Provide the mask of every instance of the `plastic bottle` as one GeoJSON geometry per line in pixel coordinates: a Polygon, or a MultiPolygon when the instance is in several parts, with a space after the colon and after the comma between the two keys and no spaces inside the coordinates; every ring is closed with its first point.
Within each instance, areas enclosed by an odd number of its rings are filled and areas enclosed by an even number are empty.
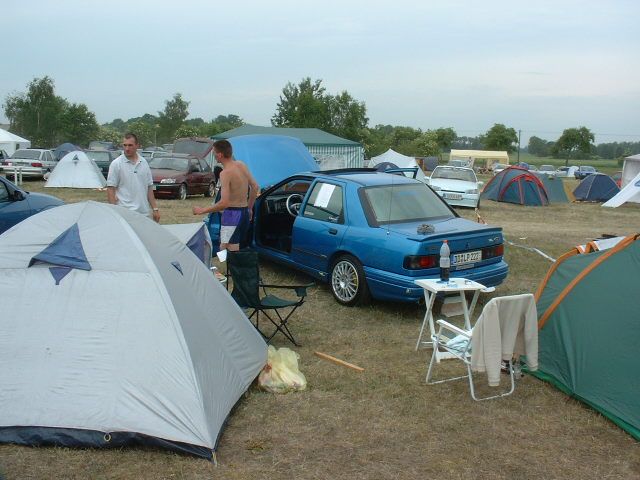
{"type": "Polygon", "coordinates": [[[444,240],[440,250],[440,257],[439,261],[440,271],[440,277],[441,281],[445,282],[449,282],[450,264],[450,249],[447,240],[444,240]]]}

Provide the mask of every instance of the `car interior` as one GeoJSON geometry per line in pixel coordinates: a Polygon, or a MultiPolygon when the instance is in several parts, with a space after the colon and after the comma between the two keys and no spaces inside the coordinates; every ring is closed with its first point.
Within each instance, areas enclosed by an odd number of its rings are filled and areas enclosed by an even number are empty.
{"type": "Polygon", "coordinates": [[[256,240],[260,245],[289,253],[291,249],[291,243],[293,224],[306,194],[312,182],[307,179],[296,179],[282,185],[267,196],[261,203],[259,215],[259,221],[256,226],[256,240]]]}

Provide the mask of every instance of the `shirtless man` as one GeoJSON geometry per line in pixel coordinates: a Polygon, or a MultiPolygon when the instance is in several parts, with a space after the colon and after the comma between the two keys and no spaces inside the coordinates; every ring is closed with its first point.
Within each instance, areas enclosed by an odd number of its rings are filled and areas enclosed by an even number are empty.
{"type": "Polygon", "coordinates": [[[208,207],[193,207],[193,214],[198,215],[216,212],[222,212],[221,217],[220,246],[221,250],[238,251],[240,242],[244,237],[248,230],[254,204],[259,190],[259,186],[244,163],[232,158],[232,145],[226,140],[219,140],[214,143],[213,150],[217,161],[223,165],[223,169],[220,174],[221,190],[221,200],[208,207]]]}

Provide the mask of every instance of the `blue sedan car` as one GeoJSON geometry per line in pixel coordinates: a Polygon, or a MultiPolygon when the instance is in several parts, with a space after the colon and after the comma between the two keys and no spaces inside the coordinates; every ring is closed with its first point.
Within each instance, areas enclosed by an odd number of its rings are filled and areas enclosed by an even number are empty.
{"type": "Polygon", "coordinates": [[[499,285],[507,277],[508,267],[503,258],[504,245],[501,228],[475,223],[459,217],[434,191],[420,181],[401,176],[364,169],[352,169],[299,174],[291,176],[262,193],[256,201],[250,243],[261,255],[301,271],[329,284],[338,303],[349,306],[365,302],[371,297],[382,300],[417,302],[423,298],[422,289],[413,283],[416,278],[436,278],[439,274],[439,251],[443,241],[447,239],[451,250],[451,275],[465,277],[489,286],[499,285]]]}
{"type": "Polygon", "coordinates": [[[5,178],[0,176],[0,234],[7,230],[24,219],[41,211],[64,204],[64,202],[55,197],[46,194],[32,193],[23,190],[5,178]]]}

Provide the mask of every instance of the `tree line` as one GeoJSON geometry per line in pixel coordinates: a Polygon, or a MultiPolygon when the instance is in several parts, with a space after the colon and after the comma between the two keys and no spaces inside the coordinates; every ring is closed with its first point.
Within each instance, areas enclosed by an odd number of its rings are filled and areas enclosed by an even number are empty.
{"type": "MultiPolygon", "coordinates": [[[[33,145],[54,146],[66,141],[85,147],[92,140],[120,142],[123,133],[129,131],[135,133],[143,145],[159,145],[172,142],[177,138],[192,136],[211,136],[244,125],[244,120],[236,114],[219,115],[208,121],[201,118],[188,119],[190,102],[177,93],[164,102],[164,108],[155,115],[149,113],[126,120],[119,118],[101,125],[97,123],[95,115],[85,104],[71,102],[57,95],[53,79],[46,77],[35,79],[28,84],[26,92],[8,95],[3,105],[12,132],[30,139],[33,145]]],[[[515,151],[518,147],[518,136],[516,130],[503,124],[494,124],[485,134],[474,137],[458,136],[453,127],[441,127],[429,131],[407,126],[379,125],[370,128],[365,103],[354,98],[346,91],[333,94],[327,92],[321,81],[306,77],[296,84],[289,82],[283,88],[270,123],[276,127],[317,128],[362,144],[367,157],[378,155],[390,148],[409,156],[437,156],[453,148],[515,151]]],[[[551,156],[567,159],[595,155],[605,158],[617,158],[640,151],[640,142],[632,142],[594,145],[594,136],[588,128],[582,126],[564,130],[561,136],[553,143],[534,136],[530,138],[527,148],[532,155],[551,156]]]]}

